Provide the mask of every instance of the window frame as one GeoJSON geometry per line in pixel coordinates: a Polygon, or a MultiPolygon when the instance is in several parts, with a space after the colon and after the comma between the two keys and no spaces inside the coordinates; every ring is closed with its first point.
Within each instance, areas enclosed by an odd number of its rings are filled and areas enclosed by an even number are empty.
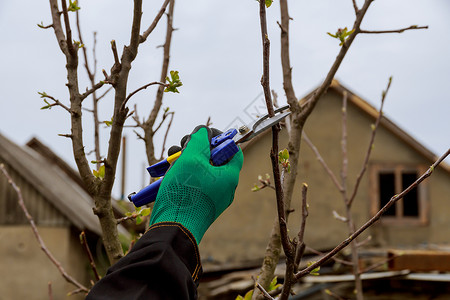
{"type": "MultiPolygon", "coordinates": [[[[370,165],[369,187],[370,199],[370,213],[372,217],[381,209],[380,200],[380,189],[379,174],[386,173],[394,173],[395,183],[395,194],[399,194],[402,190],[402,173],[407,172],[416,172],[418,179],[427,169],[426,165],[396,164],[374,163],[370,165]]],[[[404,203],[403,198],[395,203],[396,209],[396,216],[389,216],[383,215],[378,222],[383,225],[422,225],[420,226],[428,225],[429,221],[428,183],[424,180],[417,188],[418,216],[403,216],[403,207],[404,203]]]]}

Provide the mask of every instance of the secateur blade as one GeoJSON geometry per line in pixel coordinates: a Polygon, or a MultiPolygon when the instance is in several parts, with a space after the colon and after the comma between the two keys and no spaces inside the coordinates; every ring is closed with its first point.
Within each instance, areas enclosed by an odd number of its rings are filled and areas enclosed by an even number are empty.
{"type": "Polygon", "coordinates": [[[291,112],[287,110],[290,106],[288,105],[282,107],[275,110],[274,113],[275,113],[273,117],[271,117],[267,114],[257,119],[248,126],[244,126],[239,128],[239,132],[234,138],[236,144],[248,141],[263,132],[267,129],[277,124],[289,115],[291,112]]]}

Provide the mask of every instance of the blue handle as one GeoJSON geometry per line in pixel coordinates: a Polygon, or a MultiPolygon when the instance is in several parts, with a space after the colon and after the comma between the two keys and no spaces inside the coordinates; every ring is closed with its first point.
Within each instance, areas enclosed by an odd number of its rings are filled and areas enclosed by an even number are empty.
{"type": "Polygon", "coordinates": [[[211,143],[211,147],[214,148],[225,141],[228,140],[232,139],[237,133],[237,130],[235,129],[230,129],[221,134],[212,138],[211,143]]]}
{"type": "Polygon", "coordinates": [[[133,202],[133,204],[137,207],[139,207],[152,202],[156,200],[156,197],[160,186],[162,181],[162,178],[152,183],[137,193],[135,194],[131,194],[128,196],[129,200],[133,202]]]}
{"type": "Polygon", "coordinates": [[[147,170],[151,176],[152,177],[160,177],[164,176],[166,172],[170,166],[170,163],[166,160],[168,159],[165,159],[161,161],[148,167],[147,170]]]}
{"type": "Polygon", "coordinates": [[[216,166],[220,166],[224,164],[230,160],[239,150],[239,148],[232,139],[228,139],[223,142],[213,149],[211,151],[211,160],[213,165],[216,166]]]}
{"type": "MultiPolygon", "coordinates": [[[[211,161],[214,166],[221,166],[227,162],[239,151],[239,147],[237,146],[232,138],[237,134],[237,129],[231,129],[217,136],[212,138],[211,143],[212,148],[211,153],[211,161]]],[[[133,202],[136,207],[142,206],[156,200],[157,194],[162,181],[162,178],[161,178],[143,189],[137,193],[128,195],[129,200],[133,202]]],[[[152,177],[160,177],[164,176],[170,165],[167,159],[166,159],[147,168],[148,171],[152,177]]]]}

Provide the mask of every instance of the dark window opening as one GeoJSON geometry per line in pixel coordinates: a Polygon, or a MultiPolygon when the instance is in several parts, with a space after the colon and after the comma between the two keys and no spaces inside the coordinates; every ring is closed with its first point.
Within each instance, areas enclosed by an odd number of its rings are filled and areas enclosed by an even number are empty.
{"type": "MultiPolygon", "coordinates": [[[[380,208],[384,207],[395,194],[395,174],[393,173],[380,173],[379,176],[379,182],[380,208]]],[[[395,216],[396,214],[396,207],[397,206],[393,205],[384,213],[384,216],[395,216]]]]}
{"type": "MultiPolygon", "coordinates": [[[[406,216],[418,217],[419,215],[419,207],[418,194],[417,187],[413,189],[407,194],[406,194],[402,201],[403,201],[403,215],[406,216]]],[[[406,172],[402,174],[402,190],[404,190],[417,180],[417,173],[415,172],[406,172]]]]}

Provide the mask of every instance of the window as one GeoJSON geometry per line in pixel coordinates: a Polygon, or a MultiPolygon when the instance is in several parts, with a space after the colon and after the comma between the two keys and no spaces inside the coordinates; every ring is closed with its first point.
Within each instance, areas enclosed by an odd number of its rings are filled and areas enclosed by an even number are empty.
{"type": "MultiPolygon", "coordinates": [[[[414,167],[402,165],[391,166],[383,165],[371,165],[370,181],[371,215],[375,215],[384,205],[386,205],[393,196],[400,193],[413,183],[426,169],[424,166],[414,167]]],[[[381,218],[383,224],[410,224],[425,225],[428,221],[427,210],[426,187],[426,182],[422,182],[419,186],[410,191],[404,198],[398,201],[385,212],[381,218]]]]}

